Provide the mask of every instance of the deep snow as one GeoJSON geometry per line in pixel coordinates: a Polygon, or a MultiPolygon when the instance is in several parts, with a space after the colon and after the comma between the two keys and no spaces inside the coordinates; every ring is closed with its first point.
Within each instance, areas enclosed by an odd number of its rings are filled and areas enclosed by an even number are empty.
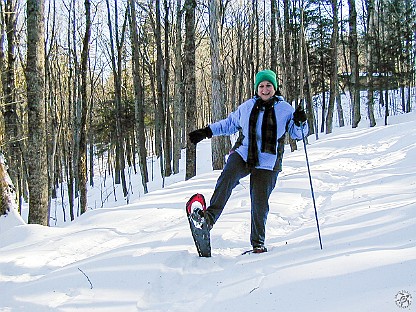
{"type": "MultiPolygon", "coordinates": [[[[57,221],[57,226],[51,227],[24,224],[14,213],[0,219],[0,311],[253,311],[416,311],[416,113],[390,117],[388,126],[335,128],[333,134],[323,136],[317,141],[311,136],[307,147],[324,249],[320,250],[303,146],[299,141],[298,151],[291,153],[287,147],[278,184],[270,199],[271,209],[267,225],[267,239],[268,253],[257,255],[240,255],[249,245],[250,218],[249,183],[247,178],[236,188],[220,219],[211,232],[213,250],[211,258],[199,258],[190,235],[184,207],[186,201],[194,192],[201,192],[209,199],[220,171],[210,170],[210,140],[205,140],[198,145],[198,176],[188,181],[182,181],[184,173],[167,180],[168,187],[144,195],[136,191],[126,206],[120,194],[117,201],[100,208],[100,181],[89,193],[89,210],[70,224],[57,221]]],[[[140,188],[132,177],[133,191],[140,188]]],[[[154,181],[153,188],[161,181],[154,181]]]]}

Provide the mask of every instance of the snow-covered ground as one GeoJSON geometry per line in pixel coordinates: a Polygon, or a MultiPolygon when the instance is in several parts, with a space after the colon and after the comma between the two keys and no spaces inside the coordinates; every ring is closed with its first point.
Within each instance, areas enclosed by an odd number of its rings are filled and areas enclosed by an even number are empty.
{"type": "MultiPolygon", "coordinates": [[[[119,194],[118,201],[100,209],[102,192],[89,191],[89,211],[71,223],[58,222],[57,226],[26,225],[12,213],[0,219],[0,311],[89,311],[286,311],[416,311],[416,113],[390,117],[388,126],[367,127],[335,129],[332,135],[322,135],[317,141],[311,136],[307,146],[324,250],[320,249],[303,146],[299,141],[299,150],[291,154],[287,146],[280,181],[270,199],[271,209],[267,225],[267,239],[268,253],[241,255],[249,246],[250,217],[249,182],[245,178],[236,188],[220,219],[211,232],[212,258],[199,258],[191,238],[184,207],[188,198],[195,192],[203,193],[209,199],[220,172],[210,170],[210,140],[205,140],[198,145],[198,175],[189,181],[183,181],[183,173],[167,180],[168,187],[143,195],[137,190],[126,205],[119,194]]],[[[140,188],[136,182],[132,190],[140,188]]]]}

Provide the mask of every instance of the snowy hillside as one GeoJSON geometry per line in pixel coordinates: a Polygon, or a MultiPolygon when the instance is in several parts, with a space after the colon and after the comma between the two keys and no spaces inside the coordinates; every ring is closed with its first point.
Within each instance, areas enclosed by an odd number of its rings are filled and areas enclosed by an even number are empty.
{"type": "Polygon", "coordinates": [[[324,135],[317,141],[310,138],[308,151],[324,250],[320,250],[303,146],[300,141],[298,151],[290,154],[288,146],[278,184],[270,200],[271,208],[267,225],[266,242],[270,252],[257,255],[241,255],[249,246],[250,218],[249,183],[247,178],[236,188],[222,216],[211,232],[213,252],[212,258],[199,258],[190,235],[184,207],[186,201],[194,192],[201,192],[209,199],[220,171],[209,170],[210,140],[198,144],[198,176],[189,181],[173,182],[164,189],[141,196],[129,205],[92,209],[73,222],[57,227],[45,227],[34,225],[20,225],[12,214],[0,218],[0,311],[28,311],[33,312],[56,311],[109,311],[113,312],[148,311],[321,311],[416,311],[416,113],[389,118],[391,125],[387,126],[335,129],[332,135],[324,135]]]}

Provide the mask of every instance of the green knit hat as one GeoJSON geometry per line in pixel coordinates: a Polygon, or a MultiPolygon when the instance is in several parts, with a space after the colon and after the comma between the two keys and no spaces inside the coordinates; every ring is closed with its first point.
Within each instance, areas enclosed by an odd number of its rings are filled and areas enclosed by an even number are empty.
{"type": "Polygon", "coordinates": [[[273,84],[273,85],[276,91],[278,88],[278,84],[277,80],[276,75],[272,70],[263,70],[261,71],[260,71],[256,74],[254,87],[255,93],[257,93],[258,85],[263,81],[268,81],[273,84]]]}

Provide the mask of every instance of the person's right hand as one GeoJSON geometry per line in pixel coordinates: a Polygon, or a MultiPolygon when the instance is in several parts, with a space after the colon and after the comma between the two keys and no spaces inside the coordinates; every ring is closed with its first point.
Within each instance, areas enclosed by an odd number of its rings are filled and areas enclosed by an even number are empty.
{"type": "Polygon", "coordinates": [[[293,119],[296,126],[299,126],[305,122],[306,122],[307,118],[306,114],[302,107],[302,106],[299,105],[296,109],[294,113],[293,114],[293,119]]]}

